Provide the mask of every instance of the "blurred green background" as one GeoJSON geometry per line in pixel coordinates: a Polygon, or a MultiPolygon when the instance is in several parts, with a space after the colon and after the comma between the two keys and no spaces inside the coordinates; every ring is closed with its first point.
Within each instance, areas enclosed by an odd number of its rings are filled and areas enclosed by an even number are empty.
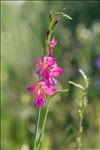
{"type": "MultiPolygon", "coordinates": [[[[100,2],[98,1],[36,1],[26,1],[2,1],[1,5],[2,9],[2,43],[1,61],[2,69],[2,82],[2,99],[1,104],[2,108],[1,119],[2,122],[1,126],[2,128],[1,132],[2,142],[1,150],[31,150],[33,139],[35,127],[37,112],[36,107],[33,107],[33,102],[34,96],[27,93],[26,88],[34,83],[38,80],[35,70],[32,64],[37,58],[41,56],[44,45],[45,32],[46,32],[49,21],[48,15],[50,10],[54,12],[58,11],[65,7],[67,7],[66,13],[74,19],[72,21],[64,19],[62,21],[57,28],[55,32],[55,36],[58,41],[58,44],[55,49],[54,53],[54,57],[56,57],[58,64],[63,67],[65,71],[64,75],[58,78],[61,84],[59,88],[68,88],[70,89],[68,93],[55,97],[51,104],[51,108],[47,122],[45,132],[42,143],[41,149],[48,150],[74,150],[76,146],[76,139],[78,128],[77,108],[79,103],[80,90],[68,85],[69,79],[78,83],[82,83],[82,79],[78,71],[79,68],[83,69],[90,79],[90,83],[88,93],[88,98],[89,102],[85,113],[83,122],[84,132],[82,136],[83,150],[100,150],[100,2]]],[[[42,116],[42,121],[43,119],[44,111],[43,109],[42,116]]]]}

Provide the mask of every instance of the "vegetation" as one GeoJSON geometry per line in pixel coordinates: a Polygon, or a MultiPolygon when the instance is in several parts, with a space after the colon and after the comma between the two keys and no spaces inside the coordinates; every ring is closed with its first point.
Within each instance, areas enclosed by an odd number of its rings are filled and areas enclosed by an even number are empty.
{"type": "MultiPolygon", "coordinates": [[[[33,136],[35,131],[36,123],[37,112],[37,108],[33,106],[33,96],[27,93],[27,87],[38,80],[35,74],[35,69],[32,64],[39,56],[42,56],[42,49],[45,45],[45,33],[48,26],[48,15],[51,9],[54,13],[55,12],[62,9],[62,8],[66,7],[66,15],[67,13],[74,19],[71,21],[63,21],[55,31],[55,36],[59,44],[55,47],[54,54],[56,58],[58,63],[64,70],[64,74],[59,78],[60,83],[59,89],[63,88],[64,89],[69,89],[68,93],[64,93],[61,95],[56,95],[52,98],[52,102],[48,116],[49,116],[46,123],[45,132],[42,138],[41,149],[65,150],[72,150],[76,149],[76,141],[77,133],[79,129],[79,119],[77,115],[79,101],[79,97],[83,94],[79,89],[68,83],[70,80],[83,86],[83,80],[79,72],[80,67],[85,72],[89,79],[89,85],[87,93],[88,105],[85,110],[84,114],[83,123],[84,132],[82,134],[82,149],[85,150],[91,149],[98,150],[100,149],[100,144],[99,140],[100,132],[100,39],[100,16],[99,12],[100,8],[100,2],[98,1],[37,1],[1,1],[2,13],[1,17],[2,29],[2,33],[1,35],[2,39],[1,43],[2,45],[1,58],[1,63],[2,75],[1,80],[2,84],[2,88],[1,95],[2,93],[1,110],[1,133],[2,141],[1,150],[32,150],[33,142],[33,136]]],[[[44,117],[45,110],[42,110],[42,114],[44,117]]],[[[43,120],[41,120],[40,124],[41,128],[43,120]]]]}

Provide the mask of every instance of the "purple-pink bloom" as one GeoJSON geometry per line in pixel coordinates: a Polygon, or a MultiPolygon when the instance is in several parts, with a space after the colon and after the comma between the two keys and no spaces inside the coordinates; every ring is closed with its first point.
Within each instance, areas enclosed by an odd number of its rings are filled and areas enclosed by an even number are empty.
{"type": "Polygon", "coordinates": [[[37,74],[39,75],[40,79],[43,79],[46,83],[47,84],[52,84],[50,85],[55,84],[57,85],[58,82],[57,81],[55,78],[56,77],[63,73],[64,72],[62,68],[57,66],[57,64],[55,58],[51,57],[44,57],[40,59],[35,62],[35,63],[37,67],[37,74]]]}
{"type": "Polygon", "coordinates": [[[56,77],[59,76],[59,75],[64,73],[64,70],[60,67],[55,67],[51,69],[52,75],[52,76],[56,77]]]}
{"type": "Polygon", "coordinates": [[[50,69],[52,70],[49,70],[49,74],[46,79],[45,79],[47,84],[53,84],[57,85],[58,83],[57,79],[54,78],[59,76],[59,75],[64,73],[64,71],[61,67],[57,67],[57,66],[53,68],[50,69]]]}
{"type": "Polygon", "coordinates": [[[34,104],[39,108],[43,107],[46,103],[46,99],[45,95],[41,94],[37,95],[39,94],[37,94],[34,101],[34,104]]]}
{"type": "Polygon", "coordinates": [[[34,62],[34,64],[36,67],[36,71],[39,77],[39,81],[40,80],[37,84],[33,85],[32,86],[27,88],[28,92],[32,94],[33,94],[37,95],[35,97],[34,104],[39,108],[43,107],[46,103],[46,96],[48,96],[49,94],[49,96],[54,94],[57,90],[52,85],[56,84],[57,86],[58,82],[56,78],[57,77],[64,72],[62,68],[57,66],[56,60],[53,56],[52,58],[53,50],[53,48],[56,46],[57,42],[54,38],[50,43],[48,47],[49,49],[49,56],[45,56],[41,58],[40,58],[34,62]]]}
{"type": "Polygon", "coordinates": [[[33,85],[32,86],[27,88],[28,92],[32,94],[36,94],[35,101],[34,99],[34,104],[39,108],[40,108],[46,104],[46,96],[44,95],[53,95],[56,91],[56,89],[51,85],[45,85],[47,84],[43,81],[39,81],[37,84],[33,85]]]}
{"type": "Polygon", "coordinates": [[[35,64],[37,68],[37,75],[38,73],[39,77],[46,78],[47,78],[47,77],[49,73],[50,68],[52,67],[56,67],[57,66],[56,59],[52,57],[45,57],[47,56],[43,57],[39,59],[35,62],[35,64]]]}
{"type": "Polygon", "coordinates": [[[47,58],[46,56],[42,59],[44,60],[44,64],[45,62],[48,66],[53,67],[57,66],[56,59],[53,57],[48,56],[47,58]]]}
{"type": "Polygon", "coordinates": [[[51,85],[58,85],[58,83],[57,79],[55,79],[51,74],[51,77],[50,75],[48,79],[45,79],[46,84],[51,85]]]}
{"type": "Polygon", "coordinates": [[[40,57],[37,61],[36,60],[34,64],[38,67],[43,66],[41,67],[45,67],[44,68],[48,66],[50,67],[53,66],[51,67],[56,66],[57,66],[56,59],[52,57],[48,56],[49,57],[46,56],[41,58],[40,57]]]}

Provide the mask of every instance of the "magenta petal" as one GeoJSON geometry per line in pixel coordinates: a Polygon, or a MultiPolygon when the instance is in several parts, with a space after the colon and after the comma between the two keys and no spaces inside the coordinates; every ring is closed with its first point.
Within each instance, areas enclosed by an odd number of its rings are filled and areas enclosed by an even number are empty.
{"type": "Polygon", "coordinates": [[[50,73],[50,69],[49,68],[51,67],[47,67],[44,71],[44,78],[47,79],[49,78],[50,73]]]}
{"type": "Polygon", "coordinates": [[[51,79],[52,80],[52,84],[58,85],[58,83],[57,78],[56,80],[53,76],[51,79]]]}
{"type": "Polygon", "coordinates": [[[56,61],[56,59],[52,57],[48,56],[50,57],[44,57],[44,63],[45,61],[48,65],[49,66],[55,66],[53,65],[57,66],[56,61]]]}
{"type": "Polygon", "coordinates": [[[32,86],[27,88],[28,92],[32,94],[35,94],[36,92],[36,85],[34,85],[32,86]]]}
{"type": "Polygon", "coordinates": [[[34,101],[34,104],[39,108],[43,107],[46,103],[46,97],[43,95],[37,95],[34,101]]]}
{"type": "Polygon", "coordinates": [[[48,95],[52,95],[57,91],[56,88],[52,87],[54,86],[49,85],[45,87],[45,94],[48,95]]]}
{"type": "Polygon", "coordinates": [[[49,78],[45,80],[47,86],[48,85],[58,85],[58,83],[57,79],[56,79],[52,76],[50,77],[49,78]]]}
{"type": "Polygon", "coordinates": [[[63,69],[59,67],[56,67],[51,70],[51,71],[54,77],[56,77],[65,72],[64,71],[63,69]]]}

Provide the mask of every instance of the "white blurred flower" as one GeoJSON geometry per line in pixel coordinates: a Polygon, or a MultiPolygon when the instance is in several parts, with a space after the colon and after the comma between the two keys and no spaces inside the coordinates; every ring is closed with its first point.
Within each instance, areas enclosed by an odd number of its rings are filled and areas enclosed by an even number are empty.
{"type": "Polygon", "coordinates": [[[21,150],[29,150],[29,145],[28,144],[24,144],[21,146],[21,150]]]}
{"type": "Polygon", "coordinates": [[[85,42],[87,39],[88,41],[91,37],[91,31],[90,30],[86,28],[84,24],[80,23],[77,27],[76,31],[78,39],[80,40],[78,41],[85,42]]]}

